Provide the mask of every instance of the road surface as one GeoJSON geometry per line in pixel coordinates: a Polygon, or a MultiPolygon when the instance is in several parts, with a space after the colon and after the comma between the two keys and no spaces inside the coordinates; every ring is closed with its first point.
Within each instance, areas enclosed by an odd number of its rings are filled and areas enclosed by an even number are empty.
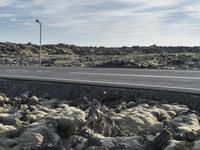
{"type": "Polygon", "coordinates": [[[141,89],[161,90],[165,91],[169,91],[182,92],[187,93],[200,94],[200,71],[168,70],[158,70],[136,69],[122,69],[100,68],[55,68],[41,67],[43,68],[37,67],[0,67],[0,79],[10,79],[42,81],[55,82],[70,83],[75,84],[94,85],[114,87],[121,87],[141,89]]]}

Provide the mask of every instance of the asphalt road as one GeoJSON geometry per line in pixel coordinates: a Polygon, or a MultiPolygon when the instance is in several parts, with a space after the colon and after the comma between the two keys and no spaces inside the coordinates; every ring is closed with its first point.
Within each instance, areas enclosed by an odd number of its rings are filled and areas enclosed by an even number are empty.
{"type": "Polygon", "coordinates": [[[121,87],[141,89],[147,89],[169,91],[182,92],[187,93],[200,94],[200,71],[168,70],[164,70],[130,69],[122,69],[100,68],[47,68],[41,67],[43,68],[37,67],[0,67],[0,79],[10,79],[42,81],[55,82],[70,83],[74,84],[95,85],[114,87],[121,87]]]}

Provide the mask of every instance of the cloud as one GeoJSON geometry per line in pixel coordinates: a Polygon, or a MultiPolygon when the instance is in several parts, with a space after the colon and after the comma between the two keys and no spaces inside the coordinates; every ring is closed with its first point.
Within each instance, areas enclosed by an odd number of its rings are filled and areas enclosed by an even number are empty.
{"type": "Polygon", "coordinates": [[[8,13],[1,13],[0,16],[0,18],[7,18],[15,16],[14,14],[8,13]]]}
{"type": "Polygon", "coordinates": [[[99,41],[114,41],[112,43],[125,40],[130,42],[133,39],[137,41],[145,39],[153,42],[162,38],[168,40],[169,38],[176,39],[180,37],[186,39],[196,34],[199,34],[198,28],[200,24],[200,2],[193,0],[169,0],[165,1],[161,0],[94,0],[61,0],[57,1],[49,0],[33,0],[29,1],[25,0],[0,0],[0,17],[9,22],[14,22],[16,26],[35,26],[34,21],[37,17],[41,20],[46,28],[50,31],[55,30],[58,35],[73,35],[75,37],[85,37],[88,41],[94,42],[94,40],[99,41]]]}
{"type": "Polygon", "coordinates": [[[0,3],[0,7],[5,7],[10,5],[15,1],[11,0],[1,0],[0,3]]]}

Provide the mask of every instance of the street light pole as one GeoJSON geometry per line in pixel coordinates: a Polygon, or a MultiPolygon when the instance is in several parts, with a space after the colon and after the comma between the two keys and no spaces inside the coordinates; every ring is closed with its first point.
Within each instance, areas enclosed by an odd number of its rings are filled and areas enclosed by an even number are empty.
{"type": "Polygon", "coordinates": [[[42,66],[41,59],[41,54],[42,56],[41,51],[42,37],[42,24],[37,18],[36,22],[40,24],[40,44],[39,57],[39,66],[42,66]]]}

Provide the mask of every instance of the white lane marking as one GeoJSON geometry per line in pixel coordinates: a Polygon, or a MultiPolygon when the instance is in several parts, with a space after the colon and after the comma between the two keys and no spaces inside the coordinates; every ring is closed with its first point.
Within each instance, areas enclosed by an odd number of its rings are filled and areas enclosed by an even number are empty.
{"type": "Polygon", "coordinates": [[[30,72],[27,70],[14,70],[8,69],[5,71],[12,72],[30,72]]]}
{"type": "MultiPolygon", "coordinates": [[[[68,68],[68,67],[63,69],[74,69],[85,70],[106,70],[109,71],[107,70],[121,71],[119,70],[124,71],[141,71],[156,72],[187,72],[185,73],[193,72],[200,73],[200,70],[179,70],[173,69],[175,70],[171,69],[146,69],[130,68],[80,68],[78,67],[68,68]]],[[[62,67],[58,67],[60,69],[62,69],[64,68],[62,67]]],[[[54,66],[53,68],[55,68],[54,66]]]]}
{"type": "Polygon", "coordinates": [[[0,75],[0,78],[4,78],[5,80],[5,78],[9,79],[7,78],[14,79],[20,79],[24,80],[23,79],[35,80],[52,81],[56,81],[60,82],[64,81],[79,83],[83,83],[88,84],[86,83],[101,84],[108,84],[106,85],[111,84],[121,86],[135,86],[135,88],[138,87],[142,88],[146,87],[147,89],[147,87],[152,88],[158,88],[157,90],[161,90],[160,88],[167,89],[186,90],[200,91],[200,89],[198,88],[186,87],[170,86],[160,85],[148,84],[144,84],[128,83],[119,82],[103,81],[98,81],[88,80],[72,79],[60,79],[56,78],[42,77],[37,77],[31,76],[33,77],[27,76],[19,76],[3,75],[5,76],[0,75]]]}
{"type": "MultiPolygon", "coordinates": [[[[16,70],[6,69],[6,71],[11,72],[29,72],[29,70],[16,70]]],[[[50,72],[50,71],[36,70],[31,70],[31,72],[36,72],[40,73],[45,72],[50,72]]]]}
{"type": "Polygon", "coordinates": [[[154,78],[162,78],[177,79],[189,79],[196,80],[200,80],[200,77],[188,77],[172,76],[168,76],[152,75],[141,75],[137,74],[139,75],[131,74],[119,74],[103,73],[91,73],[87,72],[89,73],[79,72],[69,72],[72,74],[87,75],[95,75],[110,76],[118,76],[133,77],[139,77],[154,78]]]}

